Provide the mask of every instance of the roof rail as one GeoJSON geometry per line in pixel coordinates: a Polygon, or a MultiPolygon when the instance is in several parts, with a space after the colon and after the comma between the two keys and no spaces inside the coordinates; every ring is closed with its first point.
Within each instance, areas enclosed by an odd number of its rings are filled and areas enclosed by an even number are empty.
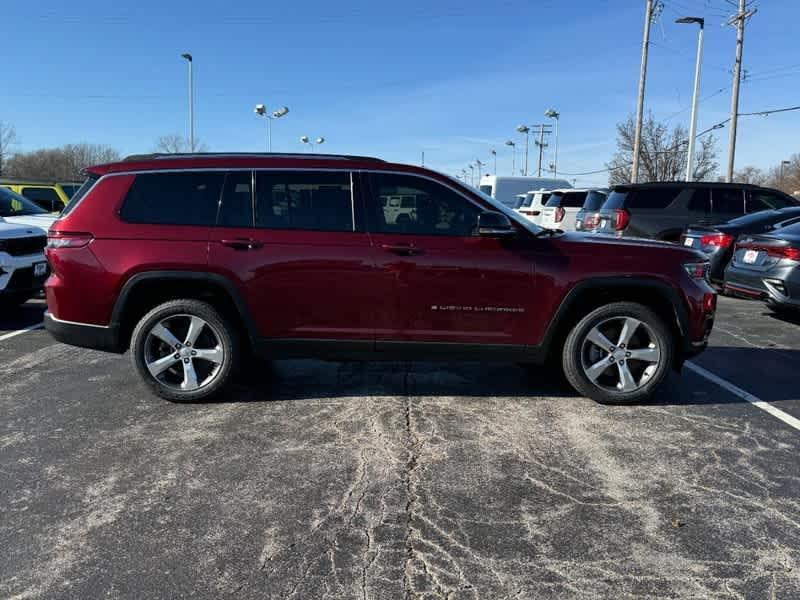
{"type": "Polygon", "coordinates": [[[206,153],[161,153],[137,154],[128,156],[123,159],[124,162],[169,159],[213,158],[230,157],[275,158],[331,159],[344,160],[356,160],[380,162],[386,162],[381,159],[364,156],[309,153],[270,153],[248,152],[210,152],[206,153]]]}

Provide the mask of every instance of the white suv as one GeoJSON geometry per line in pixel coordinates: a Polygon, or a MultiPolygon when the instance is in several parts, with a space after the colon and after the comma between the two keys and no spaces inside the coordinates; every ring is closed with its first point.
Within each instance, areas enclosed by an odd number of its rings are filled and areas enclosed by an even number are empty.
{"type": "Polygon", "coordinates": [[[21,304],[41,291],[49,272],[48,265],[44,253],[46,242],[46,232],[40,228],[9,223],[0,217],[0,303],[7,305],[21,304]]]}
{"type": "Polygon", "coordinates": [[[52,224],[58,217],[58,213],[49,213],[26,198],[6,188],[0,187],[0,217],[9,223],[36,227],[47,231],[52,224]]]}

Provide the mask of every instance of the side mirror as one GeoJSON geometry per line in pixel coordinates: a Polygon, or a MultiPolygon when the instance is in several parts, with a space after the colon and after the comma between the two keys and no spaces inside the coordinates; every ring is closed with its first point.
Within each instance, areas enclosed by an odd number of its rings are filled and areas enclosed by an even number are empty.
{"type": "Polygon", "coordinates": [[[478,226],[477,230],[479,236],[488,237],[503,238],[514,237],[516,234],[516,230],[507,216],[501,212],[491,211],[486,211],[478,214],[478,226]]]}

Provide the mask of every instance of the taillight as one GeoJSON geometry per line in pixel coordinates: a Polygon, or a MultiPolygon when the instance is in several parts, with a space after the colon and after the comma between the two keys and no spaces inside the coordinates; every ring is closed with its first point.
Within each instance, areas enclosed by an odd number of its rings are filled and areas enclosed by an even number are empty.
{"type": "Polygon", "coordinates": [[[614,229],[617,231],[622,231],[626,229],[630,221],[630,213],[625,209],[614,209],[614,229]]]}
{"type": "Polygon", "coordinates": [[[722,233],[717,233],[713,234],[703,235],[701,238],[701,244],[704,249],[708,249],[719,248],[723,249],[731,246],[735,239],[733,235],[722,233]]]}
{"type": "Polygon", "coordinates": [[[555,211],[555,222],[562,222],[565,216],[565,209],[562,207],[557,207],[555,211]]]}
{"type": "Polygon", "coordinates": [[[765,250],[767,254],[778,258],[784,258],[796,261],[800,261],[800,249],[792,247],[767,247],[765,250]]]}
{"type": "Polygon", "coordinates": [[[600,222],[600,218],[598,214],[587,215],[584,219],[584,227],[587,229],[595,229],[599,228],[600,222]]]}
{"type": "Polygon", "coordinates": [[[86,246],[92,241],[93,237],[92,233],[80,232],[49,231],[47,239],[47,247],[52,249],[65,248],[77,248],[86,246]]]}
{"type": "Polygon", "coordinates": [[[702,262],[697,262],[685,263],[683,266],[689,276],[694,279],[708,279],[708,275],[710,263],[706,261],[702,262]]]}

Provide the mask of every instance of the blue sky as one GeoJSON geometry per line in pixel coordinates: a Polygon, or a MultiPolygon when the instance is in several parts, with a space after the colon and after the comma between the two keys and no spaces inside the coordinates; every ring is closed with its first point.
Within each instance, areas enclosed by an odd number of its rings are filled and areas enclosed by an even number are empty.
{"type": "MultiPolygon", "coordinates": [[[[212,150],[263,150],[265,143],[264,123],[253,114],[254,104],[289,105],[291,113],[273,126],[273,150],[304,151],[299,136],[325,136],[324,151],[373,155],[416,164],[424,150],[428,166],[454,174],[477,158],[491,165],[490,149],[497,148],[499,173],[510,173],[511,155],[503,141],[518,138],[516,124],[544,122],[543,112],[551,105],[561,112],[559,171],[577,173],[603,168],[614,150],[615,124],[635,110],[645,0],[360,1],[297,1],[293,2],[150,0],[123,3],[2,0],[0,15],[4,24],[4,52],[0,120],[16,125],[20,150],[78,142],[109,144],[124,154],[150,151],[160,134],[187,133],[186,65],[179,55],[189,50],[195,57],[196,135],[212,150]]],[[[728,117],[736,30],[722,24],[734,10],[726,0],[665,0],[666,8],[653,28],[646,105],[659,119],[673,115],[670,123],[688,122],[697,27],[673,24],[677,16],[690,14],[707,17],[702,96],[711,96],[700,105],[699,130],[728,117]]],[[[748,76],[741,90],[741,113],[800,104],[800,63],[796,27],[800,19],[798,0],[758,0],[758,12],[747,26],[744,61],[748,76]]],[[[770,116],[741,118],[736,165],[772,166],[800,149],[800,111],[770,116]]],[[[718,131],[721,165],[726,161],[728,129],[718,131]]],[[[577,177],[579,184],[605,184],[605,174],[577,177]]]]}

